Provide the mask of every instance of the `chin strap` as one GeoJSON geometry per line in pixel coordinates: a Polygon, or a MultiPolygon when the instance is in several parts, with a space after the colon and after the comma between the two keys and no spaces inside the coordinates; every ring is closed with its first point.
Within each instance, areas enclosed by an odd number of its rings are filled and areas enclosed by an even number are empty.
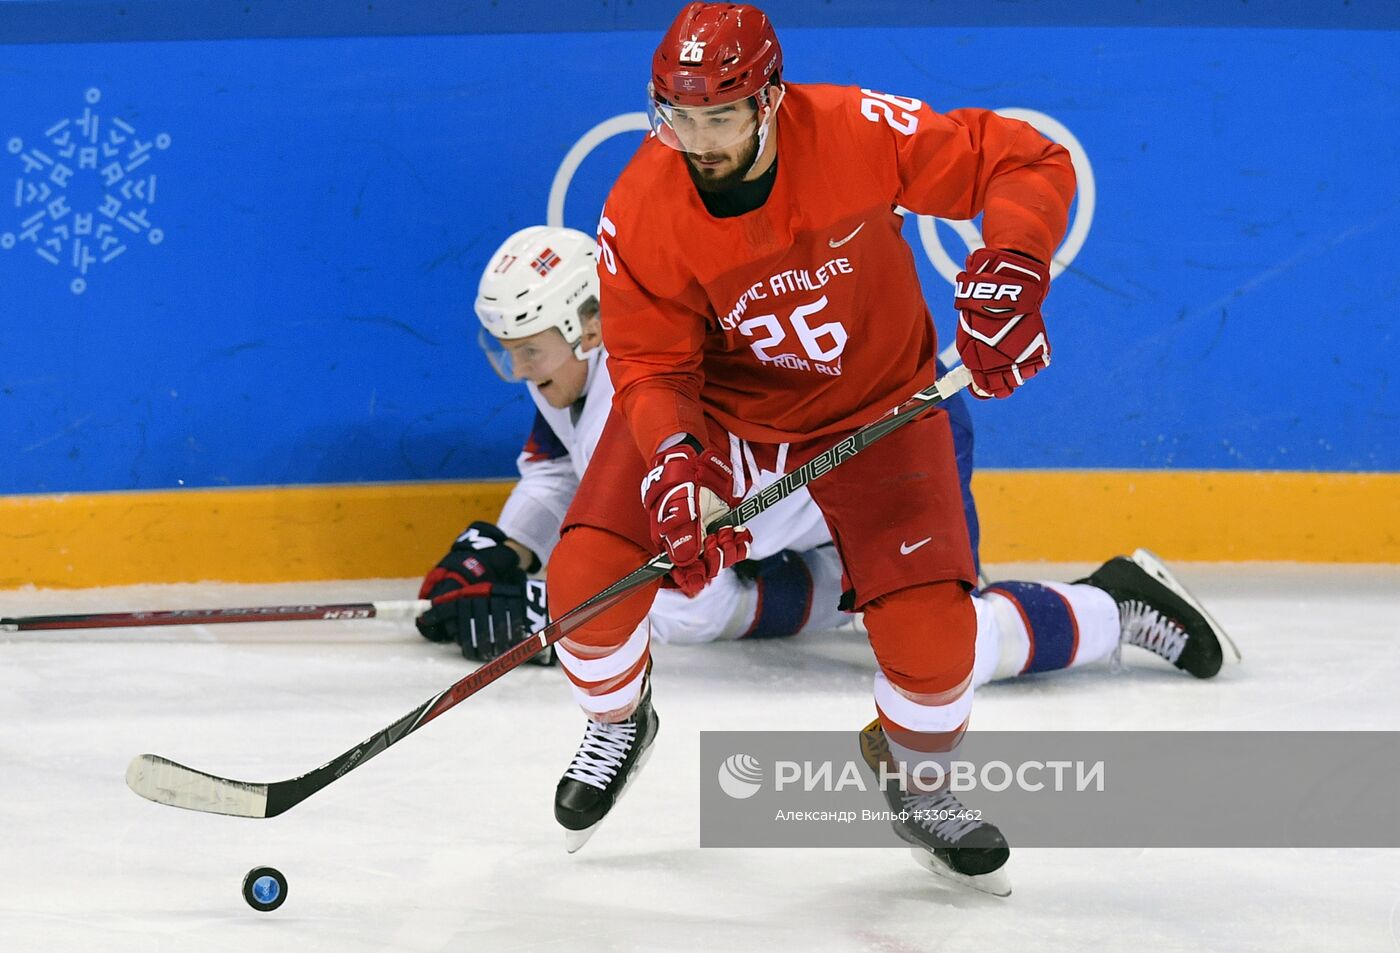
{"type": "Polygon", "coordinates": [[[762,158],[766,147],[770,124],[775,115],[785,93],[785,87],[779,82],[777,96],[770,105],[768,98],[768,86],[761,90],[754,97],[760,110],[768,108],[769,112],[760,124],[757,131],[758,147],[753,160],[743,174],[746,178],[762,158]]]}

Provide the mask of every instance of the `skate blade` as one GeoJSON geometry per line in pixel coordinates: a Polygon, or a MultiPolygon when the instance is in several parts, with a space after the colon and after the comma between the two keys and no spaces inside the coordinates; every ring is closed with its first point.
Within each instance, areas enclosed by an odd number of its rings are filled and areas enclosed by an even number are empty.
{"type": "Polygon", "coordinates": [[[585,829],[576,831],[565,829],[564,834],[564,842],[567,853],[572,854],[576,852],[584,846],[602,822],[599,822],[585,829]]]}
{"type": "Polygon", "coordinates": [[[1005,865],[986,874],[976,875],[968,875],[956,871],[930,851],[922,847],[910,847],[910,853],[917,864],[937,876],[970,888],[976,891],[1003,898],[1011,895],[1012,887],[1005,865]]]}
{"type": "MultiPolygon", "coordinates": [[[[579,830],[564,829],[564,838],[566,853],[574,854],[584,846],[606,819],[606,814],[602,819],[587,828],[579,830]]],[[[649,760],[654,748],[654,738],[653,743],[643,752],[634,768],[620,790],[609,813],[616,809],[618,805],[649,760]]]]}
{"type": "Polygon", "coordinates": [[[1180,583],[1155,554],[1146,549],[1140,548],[1133,552],[1130,559],[1158,581],[1174,592],[1200,613],[1210,627],[1222,646],[1228,646],[1229,652],[1223,654],[1226,659],[1238,663],[1242,661],[1242,656],[1237,646],[1224,629],[1199,601],[1180,583]]]}

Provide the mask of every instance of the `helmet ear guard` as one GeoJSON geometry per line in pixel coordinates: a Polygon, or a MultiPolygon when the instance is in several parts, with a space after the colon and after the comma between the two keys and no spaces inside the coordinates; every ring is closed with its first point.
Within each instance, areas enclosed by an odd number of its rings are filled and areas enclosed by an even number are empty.
{"type": "MultiPolygon", "coordinates": [[[[582,360],[587,360],[587,353],[583,345],[584,322],[591,318],[597,318],[600,314],[600,306],[596,294],[582,300],[575,310],[579,331],[577,339],[571,342],[575,358],[582,360]]],[[[568,341],[568,335],[564,335],[568,341]]]]}

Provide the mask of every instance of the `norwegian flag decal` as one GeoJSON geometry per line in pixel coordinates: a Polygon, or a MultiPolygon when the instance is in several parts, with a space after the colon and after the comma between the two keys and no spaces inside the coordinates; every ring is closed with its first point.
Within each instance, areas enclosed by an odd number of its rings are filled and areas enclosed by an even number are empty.
{"type": "Polygon", "coordinates": [[[545,248],[531,263],[532,267],[542,276],[547,276],[549,272],[561,262],[560,257],[549,248],[545,248]]]}

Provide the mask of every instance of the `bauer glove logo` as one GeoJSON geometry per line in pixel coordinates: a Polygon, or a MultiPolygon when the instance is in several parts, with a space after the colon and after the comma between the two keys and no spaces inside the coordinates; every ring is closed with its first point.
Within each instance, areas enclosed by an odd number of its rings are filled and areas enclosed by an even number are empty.
{"type": "Polygon", "coordinates": [[[956,281],[955,286],[955,298],[983,301],[994,301],[1005,299],[1014,302],[1018,300],[1023,290],[1023,286],[1016,284],[998,284],[991,282],[968,282],[956,281]]]}

